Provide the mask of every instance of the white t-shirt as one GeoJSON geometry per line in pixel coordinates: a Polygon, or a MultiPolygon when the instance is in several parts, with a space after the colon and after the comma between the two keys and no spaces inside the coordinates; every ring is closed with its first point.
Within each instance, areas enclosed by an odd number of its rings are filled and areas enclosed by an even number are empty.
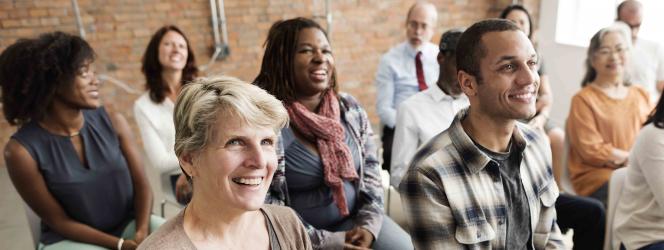
{"type": "Polygon", "coordinates": [[[651,41],[641,39],[637,39],[631,51],[631,56],[627,68],[627,72],[630,82],[634,84],[643,86],[651,95],[651,100],[658,100],[660,93],[657,91],[656,86],[657,81],[664,81],[664,51],[658,43],[651,41]]]}

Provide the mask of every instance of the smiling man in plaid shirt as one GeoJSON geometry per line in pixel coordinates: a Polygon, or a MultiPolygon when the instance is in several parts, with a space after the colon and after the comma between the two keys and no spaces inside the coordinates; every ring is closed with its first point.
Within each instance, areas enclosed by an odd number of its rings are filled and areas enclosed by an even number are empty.
{"type": "Polygon", "coordinates": [[[476,23],[463,33],[458,43],[457,52],[458,79],[464,93],[468,96],[470,107],[458,113],[449,129],[433,138],[417,152],[410,165],[409,170],[400,185],[401,196],[404,202],[410,230],[416,249],[564,249],[561,232],[556,223],[556,213],[554,205],[559,192],[552,175],[550,147],[546,135],[532,129],[516,120],[531,118],[536,112],[535,102],[539,85],[537,70],[537,55],[527,36],[512,23],[505,20],[491,19],[476,23]]]}

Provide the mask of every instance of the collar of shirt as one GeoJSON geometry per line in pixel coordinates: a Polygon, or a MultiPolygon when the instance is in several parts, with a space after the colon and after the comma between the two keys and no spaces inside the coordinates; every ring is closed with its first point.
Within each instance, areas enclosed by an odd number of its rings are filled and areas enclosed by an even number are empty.
{"type": "Polygon", "coordinates": [[[406,41],[402,43],[403,50],[402,50],[405,55],[410,58],[415,58],[418,52],[422,52],[422,59],[423,61],[425,57],[428,58],[433,57],[434,60],[437,56],[438,51],[438,47],[432,43],[428,42],[425,42],[418,47],[419,48],[414,48],[411,44],[406,41]]]}
{"type": "MultiPolygon", "coordinates": [[[[492,160],[489,156],[484,153],[474,144],[472,140],[464,130],[460,122],[467,116],[469,108],[467,108],[458,112],[450,128],[450,138],[461,159],[457,159],[460,161],[470,170],[472,174],[476,174],[486,167],[492,160]]],[[[524,136],[518,126],[518,121],[515,125],[512,136],[512,141],[514,144],[516,151],[512,152],[522,154],[530,141],[535,138],[527,134],[524,136]]]]}
{"type": "Polygon", "coordinates": [[[443,92],[441,88],[440,89],[437,84],[433,86],[424,91],[433,101],[438,103],[441,102],[451,102],[462,99],[463,98],[467,98],[463,94],[456,98],[446,94],[447,93],[443,92]]]}

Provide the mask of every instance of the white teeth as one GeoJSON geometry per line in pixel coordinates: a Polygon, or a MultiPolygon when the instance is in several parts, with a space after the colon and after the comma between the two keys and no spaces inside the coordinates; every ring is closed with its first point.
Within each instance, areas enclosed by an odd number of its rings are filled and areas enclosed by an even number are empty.
{"type": "Polygon", "coordinates": [[[317,70],[312,73],[314,74],[321,75],[325,75],[326,73],[326,71],[324,70],[317,70]]]}
{"type": "Polygon", "coordinates": [[[258,177],[256,178],[234,178],[233,181],[239,184],[250,185],[258,185],[262,183],[263,178],[262,177],[258,177]]]}
{"type": "Polygon", "coordinates": [[[533,94],[531,93],[527,93],[523,94],[513,95],[513,97],[520,99],[528,99],[532,98],[533,94]]]}

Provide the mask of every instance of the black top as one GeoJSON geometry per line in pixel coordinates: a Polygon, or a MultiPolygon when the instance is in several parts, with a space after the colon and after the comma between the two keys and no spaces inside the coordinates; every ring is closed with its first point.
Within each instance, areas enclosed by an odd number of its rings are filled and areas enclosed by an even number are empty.
{"type": "MultiPolygon", "coordinates": [[[[70,218],[99,230],[119,237],[127,223],[134,218],[133,186],[128,166],[120,147],[119,139],[104,108],[96,109],[83,111],[84,123],[79,135],[83,142],[84,153],[89,166],[84,165],[80,160],[71,141],[70,137],[52,134],[33,121],[21,127],[12,137],[24,146],[36,162],[49,191],[70,218]]],[[[45,244],[50,244],[66,239],[42,223],[42,232],[40,241],[45,244]]]]}
{"type": "Polygon", "coordinates": [[[507,213],[506,224],[507,232],[506,245],[505,249],[532,249],[530,214],[528,200],[520,176],[520,165],[522,158],[521,154],[523,150],[519,150],[513,143],[510,143],[509,152],[503,153],[494,152],[484,147],[477,143],[474,143],[479,149],[497,163],[501,178],[505,194],[507,207],[507,213]]]}

